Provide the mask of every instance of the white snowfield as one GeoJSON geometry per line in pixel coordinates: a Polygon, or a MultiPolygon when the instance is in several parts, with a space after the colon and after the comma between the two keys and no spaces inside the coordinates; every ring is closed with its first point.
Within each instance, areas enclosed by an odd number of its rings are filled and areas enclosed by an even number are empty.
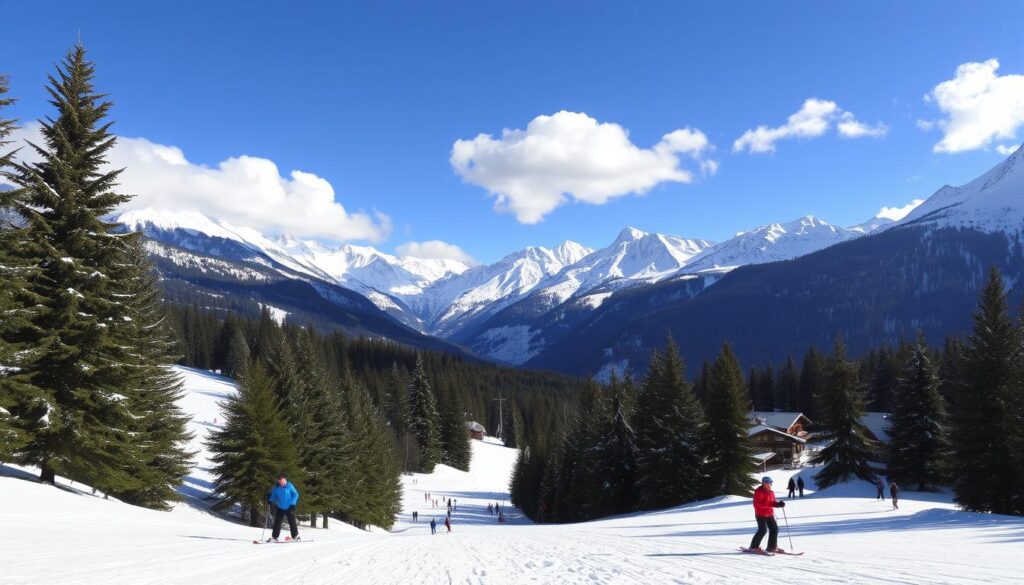
{"type": "MultiPolygon", "coordinates": [[[[206,454],[200,450],[196,468],[181,489],[187,500],[170,512],[151,511],[94,496],[80,486],[49,487],[27,480],[32,470],[0,466],[0,584],[62,584],[117,585],[170,584],[436,584],[799,583],[1020,583],[1024,543],[1024,518],[967,513],[956,510],[948,495],[905,493],[898,511],[874,499],[874,487],[862,481],[814,493],[812,480],[806,498],[791,500],[786,508],[794,547],[806,555],[762,557],[738,553],[736,547],[748,545],[755,526],[750,499],[728,496],[677,508],[573,525],[534,525],[510,507],[504,525],[486,511],[487,503],[507,503],[507,482],[517,453],[496,443],[474,441],[470,473],[441,466],[432,474],[406,476],[404,511],[392,531],[363,532],[334,520],[329,530],[301,527],[302,537],[313,542],[253,546],[261,531],[209,514],[203,498],[211,489],[206,454]],[[442,525],[448,497],[458,501],[451,534],[442,525]],[[431,536],[428,523],[436,515],[439,534],[431,536]],[[437,509],[423,498],[427,491],[438,501],[437,509]],[[412,523],[411,511],[419,511],[419,523],[412,523]]],[[[223,422],[216,403],[235,390],[230,381],[202,371],[182,369],[188,388],[181,405],[192,414],[197,450],[205,433],[223,422]]],[[[784,495],[789,472],[772,472],[778,497],[784,495]]],[[[791,547],[780,512],[780,547],[791,547]]],[[[814,470],[801,471],[808,481],[814,470]]]]}

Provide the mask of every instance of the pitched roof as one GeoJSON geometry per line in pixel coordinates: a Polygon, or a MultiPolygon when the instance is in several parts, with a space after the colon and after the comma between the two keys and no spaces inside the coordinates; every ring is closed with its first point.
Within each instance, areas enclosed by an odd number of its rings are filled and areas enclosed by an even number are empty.
{"type": "Polygon", "coordinates": [[[876,439],[881,442],[887,444],[891,441],[889,430],[891,426],[891,413],[869,412],[862,416],[859,420],[876,439]]]}
{"type": "Polygon", "coordinates": [[[466,428],[472,431],[484,433],[486,432],[485,427],[481,424],[475,421],[467,421],[465,424],[466,428]]]}
{"type": "Polygon", "coordinates": [[[797,412],[763,412],[753,411],[750,416],[751,420],[755,420],[771,426],[781,428],[785,430],[790,428],[794,424],[802,417],[811,422],[803,413],[797,412]]]}
{"type": "Polygon", "coordinates": [[[798,443],[806,443],[805,439],[796,436],[782,431],[775,427],[761,424],[748,428],[748,436],[754,436],[766,432],[771,432],[788,438],[798,443]]]}

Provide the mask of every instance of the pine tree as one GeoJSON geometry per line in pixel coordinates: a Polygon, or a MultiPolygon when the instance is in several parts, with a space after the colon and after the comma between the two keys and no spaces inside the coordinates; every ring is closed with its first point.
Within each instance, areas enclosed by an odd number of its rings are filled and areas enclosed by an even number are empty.
{"type": "Polygon", "coordinates": [[[747,419],[750,406],[743,380],[742,371],[730,345],[726,343],[712,366],[707,409],[709,450],[706,466],[707,470],[709,495],[749,495],[753,481],[751,476],[756,470],[751,439],[748,434],[749,424],[747,419]]]}
{"type": "Polygon", "coordinates": [[[802,365],[800,379],[799,400],[798,409],[814,422],[818,420],[820,396],[824,390],[826,375],[826,362],[820,352],[812,346],[805,355],[802,365]]]}
{"type": "Polygon", "coordinates": [[[439,431],[439,417],[435,400],[428,381],[422,356],[418,354],[416,364],[409,387],[410,430],[416,438],[418,454],[418,470],[427,473],[432,472],[435,465],[440,462],[441,450],[439,431]]]}
{"type": "Polygon", "coordinates": [[[834,353],[827,366],[827,382],[821,398],[821,408],[820,423],[824,430],[824,437],[828,444],[816,456],[814,463],[825,466],[815,477],[819,487],[825,488],[855,476],[871,482],[874,478],[868,464],[870,453],[866,431],[860,420],[864,415],[864,405],[856,365],[847,360],[842,340],[837,340],[834,353]]]}
{"type": "MultiPolygon", "coordinates": [[[[19,335],[19,331],[26,326],[33,302],[24,298],[27,273],[32,267],[23,256],[21,241],[24,230],[9,224],[8,218],[15,215],[24,195],[23,189],[0,190],[0,315],[4,315],[0,322],[0,461],[9,461],[13,459],[17,450],[28,442],[29,437],[20,427],[9,409],[13,409],[17,403],[27,401],[37,392],[18,375],[19,350],[22,346],[13,342],[19,335]]],[[[8,151],[9,137],[16,128],[16,120],[4,118],[3,111],[13,104],[14,100],[8,97],[8,77],[0,74],[0,178],[12,182],[13,158],[14,150],[8,151]]]]}
{"type": "Polygon", "coordinates": [[[878,412],[891,412],[893,397],[899,385],[900,361],[895,352],[888,348],[883,348],[879,351],[877,364],[870,381],[868,398],[871,411],[878,412]]]}
{"type": "Polygon", "coordinates": [[[962,351],[961,371],[963,383],[956,390],[951,399],[952,479],[957,502],[965,509],[1005,514],[1022,512],[1020,496],[1020,475],[1015,468],[1017,441],[1022,433],[1020,419],[1022,341],[1020,327],[1009,314],[1002,275],[993,266],[974,314],[974,329],[962,351]]]}
{"type": "Polygon", "coordinates": [[[598,423],[606,417],[606,406],[601,386],[591,378],[587,383],[581,393],[575,416],[561,442],[559,452],[559,469],[553,508],[550,513],[551,518],[563,521],[585,520],[593,517],[592,503],[589,497],[591,486],[597,479],[594,474],[594,460],[591,448],[597,444],[600,428],[598,423]]]}
{"type": "Polygon", "coordinates": [[[944,478],[944,458],[950,447],[945,435],[947,423],[944,404],[939,391],[939,380],[924,339],[920,337],[904,366],[893,402],[890,436],[889,475],[902,484],[915,485],[921,491],[940,484],[944,478]]]}
{"type": "Polygon", "coordinates": [[[244,372],[244,369],[250,360],[250,350],[244,334],[240,329],[235,329],[229,339],[229,344],[222,373],[226,376],[234,378],[241,376],[244,372]]]}
{"type": "Polygon", "coordinates": [[[638,455],[636,488],[639,507],[643,509],[655,509],[677,505],[697,499],[701,494],[705,448],[703,440],[707,431],[703,411],[686,381],[684,365],[674,341],[670,338],[664,352],[655,352],[637,400],[634,419],[637,432],[638,455]]]}
{"type": "Polygon", "coordinates": [[[259,510],[265,507],[268,493],[279,473],[285,473],[290,477],[299,471],[299,456],[273,388],[273,381],[262,364],[258,362],[248,367],[245,374],[239,381],[238,391],[224,403],[225,422],[223,428],[212,433],[207,443],[215,477],[214,495],[218,498],[214,508],[225,509],[240,503],[243,512],[250,511],[250,526],[259,525],[259,510]]]}
{"type": "Polygon", "coordinates": [[[780,371],[776,388],[776,397],[775,401],[776,407],[788,412],[795,411],[799,411],[799,389],[800,385],[799,374],[795,362],[791,355],[784,366],[780,371]]]}
{"type": "Polygon", "coordinates": [[[756,409],[761,411],[772,412],[776,409],[775,399],[776,389],[774,371],[770,364],[762,371],[756,381],[757,394],[755,398],[757,406],[756,409]]]}
{"type": "Polygon", "coordinates": [[[138,237],[131,236],[117,240],[128,248],[128,255],[116,274],[118,297],[122,299],[128,310],[127,319],[112,327],[122,346],[131,349],[121,358],[125,362],[124,377],[132,391],[127,398],[127,405],[131,414],[129,427],[138,457],[125,461],[125,472],[135,479],[136,486],[126,491],[114,491],[118,497],[130,503],[161,509],[168,509],[167,501],[178,499],[176,488],[191,469],[193,453],[187,452],[187,443],[193,438],[187,427],[190,418],[175,403],[182,395],[181,379],[171,368],[177,358],[176,341],[167,323],[158,288],[144,249],[138,237]]]}
{"type": "Polygon", "coordinates": [[[591,505],[594,518],[633,511],[636,502],[635,483],[637,468],[636,460],[638,454],[636,433],[630,424],[629,402],[634,390],[628,377],[620,382],[613,376],[609,389],[608,417],[600,422],[598,443],[590,449],[593,468],[593,477],[598,480],[591,488],[591,505]]]}
{"type": "Polygon", "coordinates": [[[439,434],[442,450],[442,462],[447,465],[465,471],[469,470],[471,452],[470,441],[466,426],[465,411],[457,394],[450,389],[444,393],[439,401],[439,434]]]}
{"type": "Polygon", "coordinates": [[[16,182],[26,190],[27,235],[39,257],[39,272],[29,279],[28,288],[40,301],[23,341],[34,348],[21,373],[40,392],[37,398],[17,406],[17,414],[33,439],[19,454],[20,463],[39,465],[41,481],[53,482],[57,472],[107,492],[128,492],[142,485],[124,470],[140,463],[145,456],[137,452],[138,443],[129,435],[131,383],[124,373],[125,350],[118,342],[116,331],[128,315],[127,305],[112,295],[117,267],[125,262],[126,247],[117,245],[114,225],[101,219],[130,198],[113,190],[120,171],[103,172],[105,157],[116,141],[105,119],[112,104],[93,90],[94,68],[80,45],[71,50],[49,79],[48,91],[58,116],[41,122],[45,145],[30,145],[42,162],[19,165],[16,182]]]}

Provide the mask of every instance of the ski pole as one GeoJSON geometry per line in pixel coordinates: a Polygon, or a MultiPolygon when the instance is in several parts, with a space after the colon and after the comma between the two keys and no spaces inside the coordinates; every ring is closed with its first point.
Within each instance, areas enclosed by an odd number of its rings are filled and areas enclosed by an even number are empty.
{"type": "Polygon", "coordinates": [[[263,531],[261,535],[260,539],[261,543],[264,539],[267,527],[269,520],[269,513],[268,506],[269,505],[265,504],[264,512],[265,517],[265,521],[263,531]]]}
{"type": "Polygon", "coordinates": [[[788,524],[788,519],[786,515],[785,508],[782,508],[787,531],[787,536],[789,540],[790,548],[791,552],[794,550],[790,530],[788,524]]]}

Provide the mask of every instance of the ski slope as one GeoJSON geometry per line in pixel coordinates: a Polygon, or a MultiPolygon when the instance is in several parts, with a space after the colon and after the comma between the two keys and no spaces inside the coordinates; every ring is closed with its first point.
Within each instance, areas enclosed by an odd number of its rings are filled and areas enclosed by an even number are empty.
{"type": "MultiPolygon", "coordinates": [[[[806,497],[786,506],[794,548],[807,552],[803,557],[759,557],[736,552],[737,545],[747,546],[754,529],[750,499],[729,496],[672,509],[572,525],[534,525],[509,507],[509,522],[500,525],[486,510],[487,502],[503,502],[516,452],[494,443],[474,441],[470,473],[441,466],[433,473],[405,477],[404,511],[391,531],[362,532],[334,520],[329,530],[301,527],[303,537],[313,542],[253,546],[261,531],[210,514],[203,499],[212,481],[201,442],[207,432],[222,423],[218,402],[235,390],[230,381],[201,371],[182,369],[188,391],[180,403],[193,417],[198,464],[181,489],[187,499],[169,512],[151,511],[92,496],[87,489],[64,482],[57,489],[24,480],[32,470],[0,466],[0,584],[251,584],[486,584],[751,583],[1020,583],[1019,563],[1024,553],[1024,518],[967,513],[956,510],[947,494],[905,493],[898,510],[874,499],[874,487],[866,483],[849,484],[814,493],[812,480],[806,497]],[[444,532],[442,499],[459,500],[451,534],[444,532]],[[428,524],[432,515],[438,516],[439,534],[431,536],[428,524]],[[440,502],[436,509],[423,498],[426,491],[440,502]],[[413,509],[421,513],[418,524],[410,520],[413,509]]],[[[791,472],[772,472],[779,497],[791,472]]],[[[784,525],[779,546],[790,548],[784,525]]],[[[807,480],[814,470],[801,470],[807,480]]]]}

